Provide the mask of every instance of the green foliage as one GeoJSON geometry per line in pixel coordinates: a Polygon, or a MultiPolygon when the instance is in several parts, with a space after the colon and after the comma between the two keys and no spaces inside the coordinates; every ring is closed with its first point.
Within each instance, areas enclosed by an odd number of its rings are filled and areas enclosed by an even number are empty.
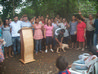
{"type": "Polygon", "coordinates": [[[12,11],[15,10],[17,8],[21,8],[22,6],[26,6],[26,8],[24,8],[20,11],[22,12],[18,14],[20,17],[24,14],[27,14],[29,18],[32,18],[33,16],[37,16],[41,15],[39,16],[43,15],[45,17],[47,14],[51,17],[55,17],[56,15],[60,15],[60,16],[65,18],[70,19],[73,14],[78,13],[79,9],[84,15],[84,16],[88,16],[89,13],[93,14],[93,13],[95,14],[98,10],[98,3],[97,1],[89,0],[90,1],[86,0],[24,0],[26,1],[22,3],[21,4],[22,0],[1,0],[0,3],[4,8],[3,11],[2,19],[3,18],[9,17],[7,16],[13,17],[14,12],[12,11]]]}
{"type": "Polygon", "coordinates": [[[23,16],[21,15],[27,14],[28,17],[31,18],[34,16],[35,12],[34,10],[29,7],[26,7],[25,9],[24,7],[19,15],[21,17],[23,16]]]}
{"type": "Polygon", "coordinates": [[[78,9],[78,1],[77,0],[71,1],[73,0],[32,0],[34,1],[30,0],[27,2],[32,2],[32,6],[31,4],[30,8],[33,9],[34,13],[35,11],[34,15],[37,16],[41,15],[46,16],[47,14],[51,17],[53,17],[57,15],[57,14],[61,16],[62,17],[64,17],[69,18],[75,11],[76,13],[76,9],[78,9]]]}
{"type": "Polygon", "coordinates": [[[96,14],[97,11],[96,6],[96,2],[95,1],[91,1],[91,0],[90,1],[86,0],[85,1],[81,0],[79,2],[79,11],[81,11],[84,16],[87,17],[88,17],[89,14],[96,14]]]}
{"type": "Polygon", "coordinates": [[[2,19],[4,19],[9,16],[8,15],[10,15],[10,17],[12,17],[14,12],[13,12],[16,8],[18,6],[22,4],[19,4],[23,1],[21,0],[1,0],[0,3],[3,7],[3,12],[2,19]]]}

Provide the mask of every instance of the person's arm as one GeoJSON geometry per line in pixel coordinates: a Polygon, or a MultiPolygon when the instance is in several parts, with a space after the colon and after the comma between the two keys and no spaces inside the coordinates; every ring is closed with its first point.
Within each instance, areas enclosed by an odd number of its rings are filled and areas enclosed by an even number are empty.
{"type": "Polygon", "coordinates": [[[33,22],[34,22],[35,25],[35,17],[33,22]]]}
{"type": "Polygon", "coordinates": [[[10,28],[10,34],[12,30],[12,28],[11,23],[9,24],[10,28]]]}
{"type": "Polygon", "coordinates": [[[11,27],[10,30],[10,34],[12,30],[12,29],[11,27]]]}
{"type": "Polygon", "coordinates": [[[35,30],[35,25],[36,24],[32,25],[35,30]]]}
{"type": "Polygon", "coordinates": [[[69,27],[71,27],[71,20],[69,23],[69,27]]]}
{"type": "Polygon", "coordinates": [[[2,27],[3,25],[3,21],[0,26],[2,27]]]}
{"type": "Polygon", "coordinates": [[[86,37],[86,27],[84,30],[84,37],[86,37]]]}
{"type": "Polygon", "coordinates": [[[90,26],[91,24],[94,28],[96,26],[94,25],[95,23],[93,19],[93,22],[90,22],[90,26]]]}
{"type": "Polygon", "coordinates": [[[84,22],[83,26],[84,30],[84,37],[86,37],[86,24],[84,22]]]}
{"type": "Polygon", "coordinates": [[[71,27],[70,26],[68,22],[66,20],[67,29],[71,27]]]}
{"type": "Polygon", "coordinates": [[[81,11],[78,12],[82,19],[85,20],[85,19],[84,15],[83,17],[81,11]]]}
{"type": "Polygon", "coordinates": [[[56,21],[57,26],[59,26],[59,25],[56,21]]]}
{"type": "Polygon", "coordinates": [[[92,60],[96,59],[96,57],[93,57],[92,60]]]}
{"type": "MultiPolygon", "coordinates": [[[[77,34],[77,25],[76,25],[76,31],[74,33],[76,35],[77,34]]],[[[78,23],[77,23],[78,24],[78,23]]]]}
{"type": "Polygon", "coordinates": [[[53,29],[52,32],[52,39],[54,35],[53,29]]]}
{"type": "Polygon", "coordinates": [[[95,20],[94,23],[93,27],[95,28],[95,20]]]}
{"type": "Polygon", "coordinates": [[[59,40],[56,38],[54,39],[60,44],[59,40]]]}
{"type": "Polygon", "coordinates": [[[44,30],[44,38],[46,38],[46,27],[44,30]]]}
{"type": "Polygon", "coordinates": [[[2,44],[4,40],[2,39],[0,39],[0,41],[2,44]]]}
{"type": "Polygon", "coordinates": [[[61,39],[61,44],[63,40],[63,36],[61,39]]]}
{"type": "Polygon", "coordinates": [[[85,61],[89,58],[88,57],[83,60],[85,61]]]}
{"type": "Polygon", "coordinates": [[[41,24],[41,28],[43,32],[44,30],[44,24],[41,24]]]}

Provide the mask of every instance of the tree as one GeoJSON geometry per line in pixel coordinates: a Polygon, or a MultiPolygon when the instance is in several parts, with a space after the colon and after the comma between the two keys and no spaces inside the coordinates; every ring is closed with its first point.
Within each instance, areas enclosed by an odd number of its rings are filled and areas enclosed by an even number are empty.
{"type": "Polygon", "coordinates": [[[96,6],[96,2],[95,1],[87,0],[84,1],[80,0],[79,3],[79,11],[81,11],[86,18],[89,14],[96,14],[97,11],[96,6]]]}
{"type": "Polygon", "coordinates": [[[28,7],[22,9],[20,15],[19,13],[19,17],[22,17],[22,15],[27,14],[28,17],[31,18],[34,16],[35,12],[32,8],[28,7]]]}
{"type": "Polygon", "coordinates": [[[3,6],[3,11],[2,9],[3,12],[2,17],[4,20],[7,16],[8,18],[8,15],[13,16],[15,15],[15,11],[13,10],[15,10],[17,6],[21,5],[20,2],[21,4],[22,0],[1,0],[0,4],[3,6]]]}
{"type": "Polygon", "coordinates": [[[78,1],[77,0],[71,1],[73,0],[35,0],[31,1],[33,0],[28,0],[28,2],[32,2],[31,8],[35,11],[35,15],[34,13],[35,16],[41,15],[46,16],[48,14],[51,16],[49,17],[53,17],[57,15],[58,14],[62,17],[68,17],[75,12],[77,11],[75,10],[79,8],[77,7],[78,5],[78,1]]]}

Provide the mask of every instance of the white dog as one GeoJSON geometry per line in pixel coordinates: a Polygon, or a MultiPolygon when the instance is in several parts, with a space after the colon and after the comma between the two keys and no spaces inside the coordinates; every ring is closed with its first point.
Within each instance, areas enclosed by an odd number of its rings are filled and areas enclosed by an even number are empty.
{"type": "Polygon", "coordinates": [[[67,52],[63,49],[65,48],[69,48],[69,45],[67,44],[61,44],[63,45],[57,48],[57,53],[61,53],[59,51],[60,48],[61,50],[62,48],[63,52],[67,52]]]}

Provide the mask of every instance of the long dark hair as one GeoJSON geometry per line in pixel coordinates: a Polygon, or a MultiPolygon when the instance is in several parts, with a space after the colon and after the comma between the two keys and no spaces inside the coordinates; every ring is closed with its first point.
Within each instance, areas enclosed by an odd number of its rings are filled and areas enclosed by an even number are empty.
{"type": "Polygon", "coordinates": [[[84,21],[82,17],[79,15],[77,15],[76,18],[82,21],[84,21]]]}
{"type": "MultiPolygon", "coordinates": [[[[75,22],[76,20],[76,15],[75,15],[76,14],[72,15],[73,18],[74,15],[75,18],[75,22]]],[[[71,21],[73,21],[72,18],[71,21]]]]}
{"type": "MultiPolygon", "coordinates": [[[[48,19],[47,24],[47,26],[49,26],[48,22],[49,20],[52,21],[49,19],[48,19]]],[[[52,22],[51,21],[50,26],[52,26],[52,22]]]]}
{"type": "Polygon", "coordinates": [[[10,24],[6,24],[6,20],[10,21],[6,18],[4,21],[4,27],[7,27],[5,26],[10,24]]]}
{"type": "Polygon", "coordinates": [[[39,20],[37,17],[35,20],[35,23],[38,24],[39,24],[39,20]],[[38,22],[36,22],[37,21],[38,19],[38,22]]]}

